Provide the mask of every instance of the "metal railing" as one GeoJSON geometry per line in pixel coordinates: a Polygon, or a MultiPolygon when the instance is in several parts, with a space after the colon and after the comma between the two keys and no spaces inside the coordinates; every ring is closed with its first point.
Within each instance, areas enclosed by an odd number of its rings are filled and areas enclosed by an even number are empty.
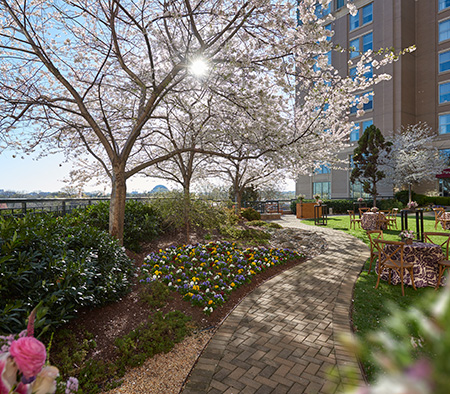
{"type": "MultiPolygon", "coordinates": [[[[73,211],[74,209],[86,207],[97,203],[101,201],[109,201],[110,197],[88,197],[86,198],[0,198],[0,215],[15,216],[21,216],[30,213],[40,213],[44,212],[51,213],[62,216],[73,211]]],[[[290,212],[290,206],[291,200],[273,200],[269,201],[244,202],[242,207],[251,207],[262,213],[281,212],[285,213],[290,212]]],[[[149,201],[155,199],[154,197],[127,197],[128,200],[149,201]]],[[[225,202],[222,201],[210,201],[215,205],[225,202]]]]}
{"type": "Polygon", "coordinates": [[[54,213],[58,215],[64,215],[71,212],[76,208],[85,207],[103,201],[110,199],[105,197],[96,198],[38,198],[34,199],[30,198],[14,198],[0,199],[0,214],[5,215],[21,216],[30,213],[40,213],[45,212],[50,213],[54,213]]]}
{"type": "Polygon", "coordinates": [[[290,213],[291,211],[290,205],[292,200],[271,200],[269,201],[255,201],[251,202],[247,201],[243,202],[243,207],[246,208],[250,207],[261,213],[290,213]]]}

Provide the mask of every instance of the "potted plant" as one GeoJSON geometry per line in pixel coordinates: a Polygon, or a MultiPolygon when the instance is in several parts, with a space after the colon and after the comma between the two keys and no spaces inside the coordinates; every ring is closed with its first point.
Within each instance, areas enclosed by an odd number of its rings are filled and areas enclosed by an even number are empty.
{"type": "Polygon", "coordinates": [[[408,201],[407,208],[410,210],[414,210],[418,207],[418,203],[414,201],[410,201],[409,203],[408,201]]]}
{"type": "Polygon", "coordinates": [[[404,230],[400,232],[400,234],[401,240],[407,244],[412,244],[413,242],[414,236],[414,232],[411,230],[404,230]]]}

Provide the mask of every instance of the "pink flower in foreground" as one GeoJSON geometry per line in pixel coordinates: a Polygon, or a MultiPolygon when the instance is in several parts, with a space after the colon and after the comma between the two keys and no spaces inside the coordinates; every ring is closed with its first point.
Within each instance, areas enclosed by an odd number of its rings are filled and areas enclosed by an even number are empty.
{"type": "Polygon", "coordinates": [[[41,370],[46,360],[46,350],[44,345],[40,341],[33,337],[22,337],[12,343],[10,349],[10,353],[19,369],[27,380],[28,379],[37,376],[41,370]]]}

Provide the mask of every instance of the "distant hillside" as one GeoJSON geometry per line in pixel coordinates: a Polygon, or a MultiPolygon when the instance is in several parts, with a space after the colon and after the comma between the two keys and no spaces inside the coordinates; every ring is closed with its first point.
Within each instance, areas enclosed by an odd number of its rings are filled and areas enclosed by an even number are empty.
{"type": "Polygon", "coordinates": [[[154,187],[150,192],[150,193],[167,192],[170,190],[165,186],[163,185],[158,185],[154,187]]]}

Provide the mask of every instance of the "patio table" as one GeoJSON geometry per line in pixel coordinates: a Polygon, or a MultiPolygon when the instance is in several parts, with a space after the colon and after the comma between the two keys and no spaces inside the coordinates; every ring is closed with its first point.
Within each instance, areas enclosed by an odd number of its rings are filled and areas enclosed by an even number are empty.
{"type": "MultiPolygon", "coordinates": [[[[414,263],[413,271],[415,287],[419,287],[436,286],[439,272],[438,261],[444,259],[444,255],[441,246],[430,243],[418,242],[404,245],[404,262],[414,263]]],[[[400,284],[400,275],[395,271],[391,269],[391,284],[395,285],[400,284]]],[[[412,283],[409,272],[405,269],[404,276],[404,284],[412,286],[412,283]]],[[[389,273],[388,269],[384,269],[380,276],[382,280],[388,281],[389,277],[389,273]]],[[[391,244],[384,247],[387,252],[396,250],[391,244]]],[[[378,271],[378,262],[377,264],[377,273],[378,271]]],[[[400,256],[393,256],[400,258],[400,256]]]]}
{"type": "Polygon", "coordinates": [[[361,222],[361,227],[366,230],[377,230],[381,229],[384,230],[387,228],[387,223],[385,219],[385,216],[383,212],[367,212],[362,215],[361,222]]]}

